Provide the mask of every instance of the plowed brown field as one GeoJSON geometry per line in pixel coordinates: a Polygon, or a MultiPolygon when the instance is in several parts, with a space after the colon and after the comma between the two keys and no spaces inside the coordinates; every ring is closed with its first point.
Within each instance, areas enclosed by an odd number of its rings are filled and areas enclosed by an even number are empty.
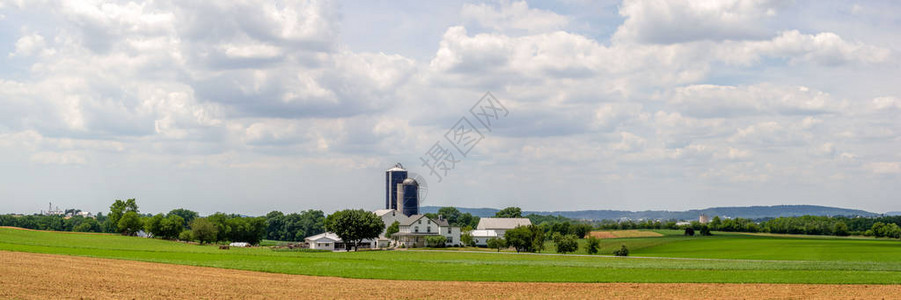
{"type": "Polygon", "coordinates": [[[213,299],[236,298],[497,298],[568,298],[579,299],[620,298],[886,298],[901,298],[901,286],[883,285],[790,285],[768,284],[656,284],[634,283],[523,283],[485,282],[455,282],[451,281],[429,282],[355,279],[278,274],[106,259],[0,251],[0,298],[48,299],[53,298],[209,298],[213,299]]]}

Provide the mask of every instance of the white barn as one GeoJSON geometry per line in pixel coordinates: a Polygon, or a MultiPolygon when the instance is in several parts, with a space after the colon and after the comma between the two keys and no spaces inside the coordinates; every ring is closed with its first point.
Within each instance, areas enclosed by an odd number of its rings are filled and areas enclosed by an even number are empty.
{"type": "Polygon", "coordinates": [[[520,226],[527,226],[532,225],[531,221],[527,218],[481,218],[477,226],[476,230],[491,230],[495,232],[497,236],[503,238],[506,231],[520,226]]]}
{"type": "MultiPolygon", "coordinates": [[[[326,232],[324,233],[308,237],[304,240],[310,249],[328,250],[332,251],[341,250],[345,250],[345,244],[339,236],[330,232],[326,232]]],[[[359,248],[376,248],[376,241],[364,239],[358,247],[359,248]]]]}

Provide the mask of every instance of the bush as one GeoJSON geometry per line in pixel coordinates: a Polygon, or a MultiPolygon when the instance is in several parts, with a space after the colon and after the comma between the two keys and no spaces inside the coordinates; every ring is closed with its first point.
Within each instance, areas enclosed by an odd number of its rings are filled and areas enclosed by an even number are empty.
{"type": "Polygon", "coordinates": [[[487,240],[487,246],[490,248],[497,249],[498,253],[501,249],[508,247],[506,241],[502,238],[491,238],[487,240]]]}
{"type": "Polygon", "coordinates": [[[560,237],[555,241],[557,252],[563,254],[575,252],[578,248],[578,238],[574,234],[565,235],[560,237]]]}
{"type": "Polygon", "coordinates": [[[193,234],[191,230],[184,230],[180,232],[178,236],[178,239],[182,241],[193,241],[194,239],[193,234]]]}
{"type": "Polygon", "coordinates": [[[586,244],[587,248],[587,250],[586,248],[588,254],[596,254],[599,252],[600,244],[600,239],[596,237],[589,237],[586,244]]]}
{"type": "Polygon", "coordinates": [[[693,228],[689,227],[688,226],[685,230],[684,235],[689,236],[694,236],[695,234],[695,232],[693,228]]]}
{"type": "Polygon", "coordinates": [[[710,236],[712,235],[708,226],[707,225],[703,225],[700,229],[700,235],[705,236],[710,236]]]}
{"type": "Polygon", "coordinates": [[[627,256],[629,255],[629,251],[625,245],[622,245],[620,249],[614,251],[613,254],[616,256],[627,256]]]}
{"type": "Polygon", "coordinates": [[[446,243],[447,239],[443,236],[439,235],[433,235],[435,236],[430,236],[426,237],[426,244],[430,247],[444,247],[446,243]]]}

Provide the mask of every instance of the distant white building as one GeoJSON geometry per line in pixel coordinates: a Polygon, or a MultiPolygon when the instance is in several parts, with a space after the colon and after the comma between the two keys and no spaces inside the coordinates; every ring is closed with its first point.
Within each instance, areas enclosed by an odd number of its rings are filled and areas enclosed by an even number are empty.
{"type": "Polygon", "coordinates": [[[430,236],[441,236],[445,238],[445,246],[461,245],[460,234],[461,236],[460,227],[450,226],[447,220],[441,219],[433,220],[423,215],[412,215],[399,223],[399,232],[394,235],[398,244],[407,247],[422,247],[426,246],[426,238],[430,236]]]}
{"type": "Polygon", "coordinates": [[[245,242],[233,242],[228,245],[231,247],[250,247],[251,245],[249,243],[245,242]]]}
{"type": "MultiPolygon", "coordinates": [[[[345,250],[346,246],[342,239],[337,234],[329,232],[324,233],[304,238],[304,240],[310,249],[331,250],[329,251],[345,250]]],[[[364,239],[358,247],[359,248],[372,248],[376,247],[376,241],[367,239],[364,239]]]]}
{"type": "Polygon", "coordinates": [[[473,242],[478,246],[487,246],[487,241],[492,238],[498,238],[498,233],[494,230],[473,230],[469,232],[473,239],[473,242]]]}
{"type": "Polygon", "coordinates": [[[385,228],[379,236],[378,239],[378,247],[389,247],[393,240],[386,236],[387,228],[391,226],[395,221],[399,223],[403,223],[408,222],[409,218],[400,212],[396,210],[392,209],[383,209],[372,212],[380,217],[385,225],[385,228]]]}
{"type": "Polygon", "coordinates": [[[705,214],[701,214],[699,217],[699,223],[704,224],[706,224],[710,222],[710,218],[709,216],[705,214]]]}
{"type": "Polygon", "coordinates": [[[527,226],[532,225],[531,221],[527,218],[481,218],[477,226],[476,230],[492,230],[496,233],[497,237],[503,237],[506,231],[521,226],[527,226]]]}

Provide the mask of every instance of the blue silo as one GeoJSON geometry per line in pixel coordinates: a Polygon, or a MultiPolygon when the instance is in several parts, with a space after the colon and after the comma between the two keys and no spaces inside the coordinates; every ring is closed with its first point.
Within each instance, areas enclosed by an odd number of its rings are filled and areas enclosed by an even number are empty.
{"type": "Polygon", "coordinates": [[[386,198],[385,209],[392,209],[397,210],[401,209],[398,205],[398,185],[402,184],[407,177],[408,173],[399,162],[393,168],[386,170],[386,198]]]}

